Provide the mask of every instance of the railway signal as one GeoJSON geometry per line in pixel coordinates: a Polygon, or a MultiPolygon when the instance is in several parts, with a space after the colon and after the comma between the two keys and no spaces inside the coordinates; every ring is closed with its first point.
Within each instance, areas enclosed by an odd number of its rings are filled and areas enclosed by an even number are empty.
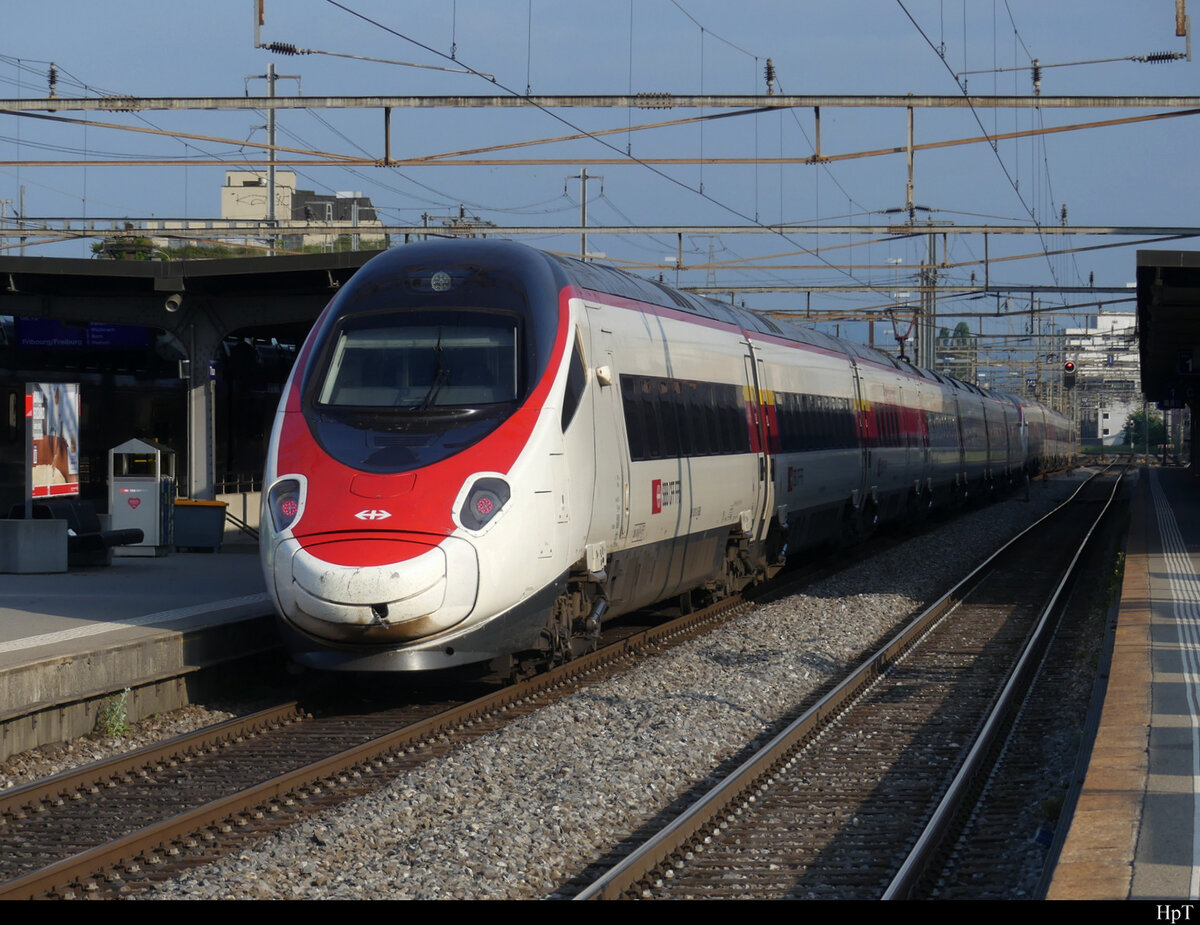
{"type": "Polygon", "coordinates": [[[1063,363],[1063,386],[1067,389],[1074,388],[1076,376],[1076,365],[1074,361],[1068,360],[1063,363]]]}

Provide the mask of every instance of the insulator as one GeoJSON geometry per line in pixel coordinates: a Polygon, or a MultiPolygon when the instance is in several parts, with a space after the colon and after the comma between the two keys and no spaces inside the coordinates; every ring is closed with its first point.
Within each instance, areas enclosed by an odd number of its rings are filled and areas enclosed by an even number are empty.
{"type": "Polygon", "coordinates": [[[52,99],[56,95],[57,73],[56,65],[52,62],[50,65],[48,76],[49,95],[52,99]]]}
{"type": "Polygon", "coordinates": [[[294,44],[281,42],[272,42],[264,45],[264,48],[275,53],[287,56],[293,56],[301,53],[294,44]]]}
{"type": "Polygon", "coordinates": [[[772,93],[776,78],[775,70],[772,59],[767,58],[765,68],[765,77],[768,94],[772,93]]]}
{"type": "Polygon", "coordinates": [[[1147,63],[1158,63],[1176,60],[1185,56],[1180,53],[1159,52],[1161,53],[1154,53],[1139,57],[1138,60],[1147,63]]]}

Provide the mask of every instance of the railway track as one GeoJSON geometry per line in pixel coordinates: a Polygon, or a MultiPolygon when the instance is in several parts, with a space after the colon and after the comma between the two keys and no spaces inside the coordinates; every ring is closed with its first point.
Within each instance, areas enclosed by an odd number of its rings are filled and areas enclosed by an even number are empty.
{"type": "Polygon", "coordinates": [[[557,697],[626,669],[629,659],[660,650],[669,640],[685,638],[728,616],[731,602],[724,602],[722,615],[708,610],[624,640],[618,646],[471,703],[449,703],[432,699],[403,710],[359,712],[326,710],[309,717],[294,703],[250,718],[232,721],[165,745],[0,794],[0,897],[67,896],[107,897],[132,892],[227,853],[251,839],[295,822],[300,816],[374,789],[381,771],[388,777],[545,705],[557,697]]]}
{"type": "Polygon", "coordinates": [[[1085,574],[1098,580],[1080,580],[1073,589],[1035,679],[991,771],[953,846],[943,852],[943,863],[924,879],[919,897],[938,899],[1045,899],[1088,760],[1086,749],[1080,746],[1098,680],[1091,666],[1100,665],[1101,678],[1108,673],[1103,669],[1106,624],[1112,616],[1112,599],[1120,573],[1113,568],[1122,539],[1121,518],[1113,517],[1095,537],[1084,564],[1085,574]]]}
{"type": "Polygon", "coordinates": [[[1115,495],[1118,479],[1091,480],[1071,500],[1014,540],[882,648],[858,670],[720,784],[580,894],[577,898],[897,898],[915,895],[970,807],[972,789],[987,775],[989,753],[1001,739],[1035,665],[1049,625],[1079,551],[1115,495]]]}
{"type": "Polygon", "coordinates": [[[734,599],[637,633],[546,673],[466,702],[430,699],[400,708],[356,712],[340,710],[317,716],[291,702],[0,794],[0,899],[121,895],[228,852],[234,844],[294,822],[300,816],[370,790],[377,772],[393,773],[414,766],[580,688],[627,668],[630,663],[725,620],[748,605],[734,599]]]}

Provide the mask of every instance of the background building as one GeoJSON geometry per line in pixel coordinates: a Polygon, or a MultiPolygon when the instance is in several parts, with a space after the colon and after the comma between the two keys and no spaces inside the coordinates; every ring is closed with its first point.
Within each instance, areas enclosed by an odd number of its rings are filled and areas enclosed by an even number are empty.
{"type": "Polygon", "coordinates": [[[1076,364],[1076,396],[1083,445],[1115,446],[1125,443],[1126,423],[1130,415],[1143,410],[1137,335],[1137,315],[1131,312],[1102,312],[1096,316],[1087,318],[1087,327],[1066,329],[1063,358],[1076,364]]]}
{"type": "MultiPolygon", "coordinates": [[[[336,192],[330,195],[296,188],[296,175],[293,171],[277,170],[275,176],[275,217],[281,233],[276,239],[279,247],[290,250],[377,250],[387,247],[386,237],[382,232],[377,236],[350,233],[350,229],[356,226],[382,227],[373,204],[359,192],[336,192]],[[298,230],[289,234],[289,228],[298,230]]],[[[267,170],[227,170],[221,193],[221,219],[265,222],[269,216],[270,191],[267,170]]],[[[229,242],[269,247],[269,241],[261,234],[229,242]]]]}

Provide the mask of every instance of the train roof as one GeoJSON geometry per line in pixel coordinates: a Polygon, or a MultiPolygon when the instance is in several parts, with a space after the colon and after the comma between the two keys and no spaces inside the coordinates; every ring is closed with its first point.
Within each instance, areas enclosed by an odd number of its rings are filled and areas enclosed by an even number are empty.
{"type": "Polygon", "coordinates": [[[871,347],[834,337],[809,327],[783,319],[777,320],[748,309],[673,289],[661,282],[636,276],[612,266],[592,262],[586,263],[570,257],[550,254],[570,280],[587,289],[683,311],[701,317],[739,326],[744,330],[777,337],[848,355],[858,360],[892,367],[905,374],[931,381],[956,389],[986,395],[991,393],[975,385],[914,365],[906,359],[896,357],[871,347]]]}
{"type": "Polygon", "coordinates": [[[938,383],[944,388],[971,393],[996,400],[1025,404],[1032,403],[1005,393],[995,392],[942,373],[936,372],[871,347],[831,336],[807,326],[784,319],[775,319],[749,309],[674,289],[663,282],[635,275],[607,264],[582,261],[572,257],[540,250],[521,243],[499,239],[473,239],[468,242],[444,241],[413,245],[429,249],[451,248],[466,252],[505,249],[532,257],[539,254],[562,281],[581,288],[680,311],[740,328],[746,331],[783,339],[846,355],[856,360],[892,368],[905,375],[938,383]]]}
{"type": "Polygon", "coordinates": [[[661,282],[640,277],[608,265],[582,261],[562,255],[546,254],[557,263],[567,278],[583,288],[682,311],[702,317],[736,325],[747,331],[778,337],[848,355],[858,360],[894,368],[903,374],[940,384],[944,388],[973,394],[992,401],[1005,402],[1020,407],[1036,407],[1057,417],[1061,416],[1036,401],[997,391],[913,364],[905,358],[899,358],[871,347],[828,335],[809,327],[782,319],[776,320],[751,310],[673,289],[661,282]]]}

